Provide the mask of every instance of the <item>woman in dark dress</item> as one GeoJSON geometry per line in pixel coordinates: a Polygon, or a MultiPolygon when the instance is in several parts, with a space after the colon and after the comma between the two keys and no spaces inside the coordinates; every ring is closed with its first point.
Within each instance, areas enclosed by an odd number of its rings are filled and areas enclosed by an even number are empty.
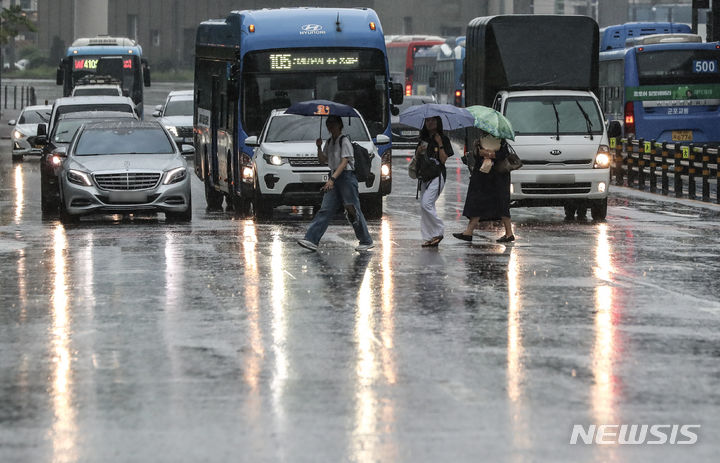
{"type": "Polygon", "coordinates": [[[481,148],[479,139],[475,144],[475,152],[480,158],[475,164],[470,180],[463,213],[469,220],[467,227],[463,233],[454,233],[453,236],[464,241],[472,241],[472,233],[480,221],[501,221],[505,229],[505,235],[495,240],[500,243],[510,242],[515,240],[512,229],[512,225],[510,217],[510,172],[498,172],[496,168],[497,162],[506,158],[509,153],[508,146],[505,140],[501,141],[498,151],[481,148]],[[493,159],[493,165],[488,173],[481,172],[480,168],[482,163],[481,159],[493,159]]]}

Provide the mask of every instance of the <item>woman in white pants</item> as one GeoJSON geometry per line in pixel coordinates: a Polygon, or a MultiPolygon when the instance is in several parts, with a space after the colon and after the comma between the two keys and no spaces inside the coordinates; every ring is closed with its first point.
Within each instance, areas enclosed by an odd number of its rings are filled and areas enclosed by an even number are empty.
{"type": "Polygon", "coordinates": [[[420,133],[420,142],[416,150],[416,156],[427,153],[427,162],[436,164],[436,169],[419,169],[420,183],[421,217],[421,234],[424,241],[422,247],[437,247],[444,236],[444,224],[438,215],[435,204],[444,187],[447,175],[445,165],[447,159],[454,154],[449,138],[444,134],[440,117],[431,117],[426,119],[423,128],[420,133]],[[428,170],[433,172],[428,174],[428,170]]]}

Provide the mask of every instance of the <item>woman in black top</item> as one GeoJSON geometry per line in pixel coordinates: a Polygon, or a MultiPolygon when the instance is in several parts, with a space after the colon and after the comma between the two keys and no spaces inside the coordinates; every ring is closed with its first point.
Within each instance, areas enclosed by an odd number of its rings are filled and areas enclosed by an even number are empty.
{"type": "Polygon", "coordinates": [[[438,164],[438,175],[428,178],[420,178],[421,220],[421,234],[424,241],[422,247],[436,247],[443,238],[444,232],[444,223],[438,216],[435,206],[435,203],[443,189],[447,175],[445,165],[446,159],[454,154],[449,138],[443,132],[442,121],[440,117],[431,117],[426,119],[420,134],[420,142],[416,150],[416,156],[426,151],[430,162],[438,164]]]}
{"type": "Polygon", "coordinates": [[[495,241],[502,243],[514,241],[510,214],[510,172],[498,172],[496,165],[508,156],[509,152],[508,146],[505,140],[501,141],[500,148],[496,151],[485,149],[480,146],[480,140],[475,141],[475,152],[479,157],[472,171],[463,213],[470,220],[464,233],[454,233],[453,236],[464,241],[472,241],[472,233],[480,221],[492,221],[501,220],[506,234],[495,241]],[[491,169],[487,174],[480,171],[482,160],[487,158],[494,161],[491,169]]]}

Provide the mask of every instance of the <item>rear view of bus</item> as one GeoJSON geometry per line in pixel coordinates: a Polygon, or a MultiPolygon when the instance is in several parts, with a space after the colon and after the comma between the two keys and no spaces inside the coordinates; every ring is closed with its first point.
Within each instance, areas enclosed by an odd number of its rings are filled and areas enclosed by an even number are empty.
{"type": "Polygon", "coordinates": [[[700,37],[692,34],[655,34],[628,40],[626,49],[602,52],[600,58],[600,97],[603,109],[608,119],[621,121],[624,126],[624,135],[639,139],[681,143],[714,144],[720,143],[720,43],[702,43],[700,37]]]}
{"type": "Polygon", "coordinates": [[[408,96],[418,94],[415,82],[415,57],[417,53],[428,48],[445,43],[445,39],[438,36],[425,36],[395,35],[386,37],[386,43],[390,72],[393,82],[404,83],[405,95],[408,96]]]}

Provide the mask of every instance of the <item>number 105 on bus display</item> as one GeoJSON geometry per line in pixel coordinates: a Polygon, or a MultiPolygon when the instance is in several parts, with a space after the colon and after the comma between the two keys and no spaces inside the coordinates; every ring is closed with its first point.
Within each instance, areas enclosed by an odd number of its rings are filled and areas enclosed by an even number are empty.
{"type": "Polygon", "coordinates": [[[693,60],[693,73],[718,73],[718,69],[717,60],[693,60]]]}

